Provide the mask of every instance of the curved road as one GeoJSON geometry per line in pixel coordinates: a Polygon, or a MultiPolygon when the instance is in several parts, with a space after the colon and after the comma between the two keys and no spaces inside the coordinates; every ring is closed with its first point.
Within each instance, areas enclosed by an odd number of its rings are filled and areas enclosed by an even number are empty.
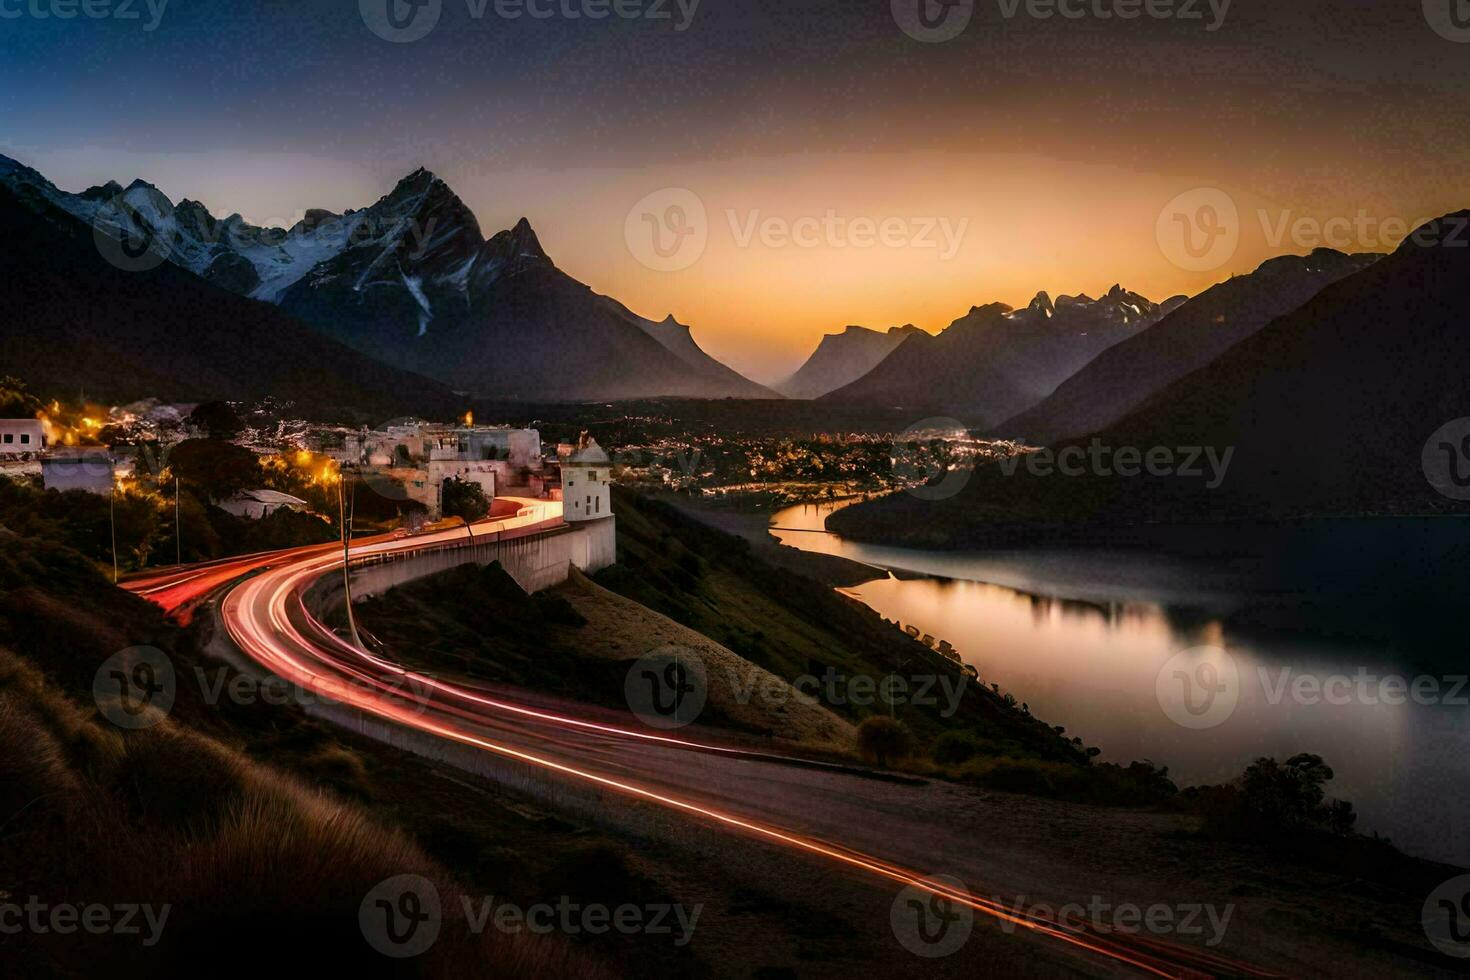
{"type": "MultiPolygon", "coordinates": [[[[942,873],[993,886],[991,895],[1031,895],[1024,859],[1003,867],[976,854],[974,829],[957,812],[955,821],[935,820],[935,787],[898,786],[831,769],[772,764],[780,759],[730,745],[629,728],[584,706],[532,702],[411,672],[387,658],[353,646],[307,612],[303,594],[318,578],[342,570],[341,546],[335,544],[292,549],[179,568],[125,582],[123,586],[184,617],[203,599],[221,591],[220,616],[232,640],[245,655],[286,681],[380,719],[531,766],[553,779],[570,780],[670,809],[743,836],[750,836],[966,906],[1010,929],[1023,930],[1124,973],[1172,977],[1277,975],[1209,950],[1136,933],[1109,932],[1074,920],[1060,921],[1022,910],[1018,901],[1002,901],[928,877],[942,873]]],[[[353,541],[352,558],[470,543],[462,526],[408,537],[385,536],[353,541]]],[[[475,535],[528,536],[561,525],[560,506],[526,500],[519,516],[477,523],[475,535]]]]}

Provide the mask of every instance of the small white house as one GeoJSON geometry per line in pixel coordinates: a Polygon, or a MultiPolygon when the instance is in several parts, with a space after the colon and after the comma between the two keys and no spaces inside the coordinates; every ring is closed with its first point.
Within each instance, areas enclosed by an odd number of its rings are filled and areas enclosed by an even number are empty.
{"type": "Polygon", "coordinates": [[[42,452],[46,447],[43,424],[38,419],[0,419],[0,455],[11,456],[42,452]]]}
{"type": "Polygon", "coordinates": [[[584,435],[576,448],[562,462],[563,518],[568,522],[595,520],[612,516],[610,492],[611,458],[592,438],[584,435]]]}
{"type": "Polygon", "coordinates": [[[218,504],[220,508],[233,515],[251,520],[260,520],[283,508],[301,511],[309,510],[309,504],[305,501],[288,494],[268,489],[243,490],[218,504]]]}

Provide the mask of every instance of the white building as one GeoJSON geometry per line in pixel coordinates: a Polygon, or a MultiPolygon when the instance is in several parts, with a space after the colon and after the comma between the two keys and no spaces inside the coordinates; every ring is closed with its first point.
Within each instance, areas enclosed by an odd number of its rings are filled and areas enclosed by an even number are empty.
{"type": "Polygon", "coordinates": [[[568,522],[595,520],[612,516],[610,489],[611,458],[592,438],[584,435],[576,448],[562,462],[563,497],[563,518],[568,522]]]}
{"type": "Polygon", "coordinates": [[[497,481],[500,475],[496,470],[508,468],[509,463],[487,460],[465,458],[459,451],[452,449],[433,449],[431,453],[427,471],[427,481],[432,490],[432,499],[429,505],[430,517],[436,519],[442,516],[443,485],[447,480],[455,479],[478,485],[488,500],[496,496],[497,481]]]}
{"type": "Polygon", "coordinates": [[[251,520],[260,520],[283,508],[304,511],[309,510],[309,505],[306,501],[288,494],[268,489],[243,490],[218,504],[220,508],[233,515],[251,520]]]}
{"type": "Polygon", "coordinates": [[[0,419],[0,455],[9,456],[42,452],[46,447],[43,425],[38,419],[0,419]]]}

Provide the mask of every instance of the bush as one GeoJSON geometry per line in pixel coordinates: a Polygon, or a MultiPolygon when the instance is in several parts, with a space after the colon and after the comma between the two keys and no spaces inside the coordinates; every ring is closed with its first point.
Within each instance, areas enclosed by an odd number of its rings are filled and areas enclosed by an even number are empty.
{"type": "Polygon", "coordinates": [[[891,760],[903,758],[909,754],[912,744],[912,737],[907,727],[900,722],[884,716],[874,716],[863,721],[858,728],[858,748],[863,757],[875,760],[878,766],[886,768],[891,760]]]}
{"type": "Polygon", "coordinates": [[[459,517],[469,522],[478,521],[489,513],[490,503],[481,487],[477,483],[451,478],[443,482],[441,512],[446,517],[459,517]]]}
{"type": "Polygon", "coordinates": [[[1204,831],[1209,835],[1228,839],[1272,842],[1304,833],[1325,833],[1342,836],[1351,833],[1356,817],[1352,804],[1346,801],[1325,799],[1324,785],[1334,777],[1333,771],[1318,754],[1300,753],[1279,764],[1274,758],[1257,758],[1235,782],[1221,786],[1201,787],[1190,791],[1189,799],[1204,818],[1204,831]]]}
{"type": "Polygon", "coordinates": [[[982,751],[983,745],[979,739],[969,732],[951,731],[943,734],[933,741],[930,752],[931,756],[935,762],[941,765],[957,765],[967,762],[982,751]]]}

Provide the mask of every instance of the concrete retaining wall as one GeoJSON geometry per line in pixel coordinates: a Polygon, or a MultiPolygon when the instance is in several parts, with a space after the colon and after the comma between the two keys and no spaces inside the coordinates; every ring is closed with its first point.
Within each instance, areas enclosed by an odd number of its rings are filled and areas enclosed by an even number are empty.
{"type": "MultiPolygon", "coordinates": [[[[602,520],[569,524],[522,537],[500,540],[491,532],[481,532],[472,545],[467,534],[464,543],[396,555],[378,555],[353,560],[352,587],[354,599],[380,594],[399,585],[469,563],[485,566],[498,561],[521,587],[531,594],[566,582],[572,565],[590,574],[615,562],[615,517],[602,520]]],[[[319,579],[306,593],[306,604],[318,618],[342,605],[342,583],[340,570],[319,579]]]]}

